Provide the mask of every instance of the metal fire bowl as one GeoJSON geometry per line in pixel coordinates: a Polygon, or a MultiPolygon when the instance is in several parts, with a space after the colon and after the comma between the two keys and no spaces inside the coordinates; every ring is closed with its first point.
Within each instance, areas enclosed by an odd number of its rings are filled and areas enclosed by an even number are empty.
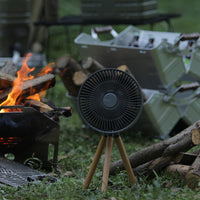
{"type": "Polygon", "coordinates": [[[58,122],[50,118],[47,114],[43,113],[41,113],[33,108],[31,107],[23,107],[21,112],[12,112],[0,113],[0,138],[5,138],[12,137],[19,138],[18,143],[25,144],[29,144],[35,142],[39,142],[54,143],[58,141],[58,134],[54,133],[59,131],[55,131],[55,129],[59,130],[59,126],[58,122]]]}

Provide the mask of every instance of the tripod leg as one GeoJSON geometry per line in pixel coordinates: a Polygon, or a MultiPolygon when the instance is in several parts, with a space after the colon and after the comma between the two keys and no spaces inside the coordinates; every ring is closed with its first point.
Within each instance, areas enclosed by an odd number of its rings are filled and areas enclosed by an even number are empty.
{"type": "Polygon", "coordinates": [[[136,182],[136,178],[132,170],[129,159],[128,158],[126,151],[123,144],[122,140],[120,136],[119,136],[115,138],[115,140],[117,144],[121,157],[123,161],[129,177],[129,179],[131,183],[131,185],[134,185],[136,182]]]}
{"type": "Polygon", "coordinates": [[[106,140],[106,144],[105,157],[104,164],[103,173],[102,186],[101,190],[104,192],[108,191],[107,190],[108,180],[110,167],[111,161],[112,147],[113,141],[113,137],[107,137],[106,140]]]}
{"type": "Polygon", "coordinates": [[[94,158],[91,165],[88,173],[83,186],[83,189],[87,189],[88,188],[90,183],[95,171],[100,158],[105,145],[106,139],[104,136],[102,136],[97,148],[94,158]]]}

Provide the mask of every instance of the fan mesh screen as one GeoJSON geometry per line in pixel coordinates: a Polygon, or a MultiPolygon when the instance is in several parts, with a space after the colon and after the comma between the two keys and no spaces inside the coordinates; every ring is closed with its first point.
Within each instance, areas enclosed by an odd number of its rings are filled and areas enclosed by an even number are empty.
{"type": "Polygon", "coordinates": [[[84,83],[81,88],[79,92],[78,103],[80,114],[84,121],[92,128],[102,133],[108,133],[108,134],[121,132],[133,125],[137,119],[141,111],[142,105],[142,96],[140,88],[135,78],[131,76],[125,72],[115,69],[104,69],[96,72],[89,77],[84,83]]]}

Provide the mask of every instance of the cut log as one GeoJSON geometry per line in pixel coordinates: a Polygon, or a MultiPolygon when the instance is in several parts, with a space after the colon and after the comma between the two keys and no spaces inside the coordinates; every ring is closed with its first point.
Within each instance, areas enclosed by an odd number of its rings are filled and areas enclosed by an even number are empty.
{"type": "Polygon", "coordinates": [[[73,80],[74,84],[78,86],[81,86],[83,83],[88,77],[82,70],[80,71],[78,71],[74,73],[73,80]]]}
{"type": "MultiPolygon", "coordinates": [[[[18,99],[23,99],[27,98],[27,97],[35,94],[48,89],[49,88],[53,87],[55,84],[55,76],[52,74],[49,74],[30,80],[24,82],[21,88],[22,92],[19,96],[18,99]]],[[[0,93],[0,102],[3,102],[7,97],[11,90],[11,88],[9,88],[0,93]]]]}
{"type": "Polygon", "coordinates": [[[160,157],[154,160],[148,162],[144,164],[140,165],[137,167],[133,169],[134,173],[138,176],[146,176],[148,178],[153,178],[155,176],[155,172],[158,173],[162,171],[165,167],[169,165],[172,159],[171,155],[166,157],[160,157]]]}
{"type": "Polygon", "coordinates": [[[121,65],[118,67],[116,68],[122,71],[127,72],[127,73],[132,75],[131,71],[130,70],[127,65],[121,65]]]}
{"type": "Polygon", "coordinates": [[[59,75],[61,78],[63,82],[65,87],[68,91],[69,95],[76,97],[78,96],[78,94],[81,84],[82,84],[81,81],[84,81],[86,76],[82,70],[81,66],[69,55],[66,55],[59,58],[56,63],[56,69],[54,69],[59,75]],[[80,74],[82,74],[83,77],[80,78],[80,74]],[[77,76],[81,79],[79,80],[77,80],[77,76]],[[75,73],[79,71],[78,75],[75,73]],[[75,78],[74,76],[75,74],[75,78]]]}
{"type": "Polygon", "coordinates": [[[37,110],[39,110],[41,113],[46,112],[53,111],[53,108],[52,108],[46,104],[36,100],[30,99],[28,99],[26,100],[24,105],[26,106],[33,107],[37,110]]]}
{"type": "Polygon", "coordinates": [[[187,153],[181,153],[176,156],[173,161],[175,161],[175,163],[178,163],[184,165],[192,165],[192,164],[195,160],[198,154],[196,153],[189,153],[185,152],[187,153]]]}
{"type": "Polygon", "coordinates": [[[8,61],[2,66],[1,71],[2,73],[11,75],[12,76],[16,76],[16,73],[18,70],[17,66],[11,61],[8,61]]]}
{"type": "Polygon", "coordinates": [[[72,108],[70,107],[51,107],[48,105],[42,102],[35,100],[31,99],[27,99],[26,101],[25,99],[25,104],[23,105],[30,107],[30,106],[34,108],[42,113],[44,113],[44,112],[55,117],[55,114],[57,117],[60,116],[68,117],[72,115],[72,108]]]}
{"type": "MultiPolygon", "coordinates": [[[[194,146],[198,144],[198,140],[194,139],[193,134],[200,135],[200,128],[199,130],[200,121],[197,121],[197,122],[173,137],[156,144],[150,146],[145,148],[144,149],[129,156],[129,158],[132,168],[134,168],[145,163],[155,159],[159,157],[174,156],[180,153],[181,152],[185,152],[194,146]]],[[[124,166],[122,160],[118,161],[111,163],[110,172],[112,174],[119,170],[124,170],[124,166]]],[[[200,145],[200,140],[199,143],[200,145]]]]}
{"type": "Polygon", "coordinates": [[[90,57],[87,57],[83,59],[82,64],[83,69],[87,70],[88,72],[93,73],[99,70],[101,70],[105,68],[104,66],[99,63],[99,62],[94,59],[90,57]]]}
{"type": "Polygon", "coordinates": [[[186,176],[186,180],[188,187],[193,189],[199,186],[200,178],[200,155],[199,153],[195,160],[193,164],[191,166],[186,176]]]}
{"type": "Polygon", "coordinates": [[[188,172],[190,168],[190,167],[189,165],[177,164],[171,164],[173,165],[169,165],[166,169],[166,171],[173,175],[177,175],[177,172],[184,180],[186,176],[186,175],[188,172]]]}
{"type": "Polygon", "coordinates": [[[13,83],[13,82],[16,77],[12,76],[8,74],[6,74],[0,71],[0,90],[7,88],[12,87],[13,83]]]}
{"type": "Polygon", "coordinates": [[[57,107],[59,108],[54,108],[54,110],[49,112],[50,114],[50,112],[54,114],[53,115],[61,116],[68,117],[72,115],[72,108],[70,107],[57,107]]]}

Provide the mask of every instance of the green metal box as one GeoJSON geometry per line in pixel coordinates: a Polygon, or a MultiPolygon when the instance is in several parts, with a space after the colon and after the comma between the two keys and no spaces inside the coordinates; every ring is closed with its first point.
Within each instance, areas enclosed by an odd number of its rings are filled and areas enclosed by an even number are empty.
{"type": "Polygon", "coordinates": [[[146,98],[147,98],[143,105],[143,110],[141,115],[138,121],[135,125],[136,129],[141,131],[146,135],[152,136],[156,136],[156,135],[162,138],[164,138],[168,137],[170,133],[180,119],[181,118],[181,114],[177,106],[170,103],[164,101],[164,94],[155,90],[153,90],[143,89],[143,92],[146,98]]]}
{"type": "Polygon", "coordinates": [[[191,97],[192,98],[189,98],[187,102],[187,106],[183,114],[182,119],[189,125],[193,124],[194,123],[199,120],[200,120],[200,88],[196,89],[191,97]]]}

